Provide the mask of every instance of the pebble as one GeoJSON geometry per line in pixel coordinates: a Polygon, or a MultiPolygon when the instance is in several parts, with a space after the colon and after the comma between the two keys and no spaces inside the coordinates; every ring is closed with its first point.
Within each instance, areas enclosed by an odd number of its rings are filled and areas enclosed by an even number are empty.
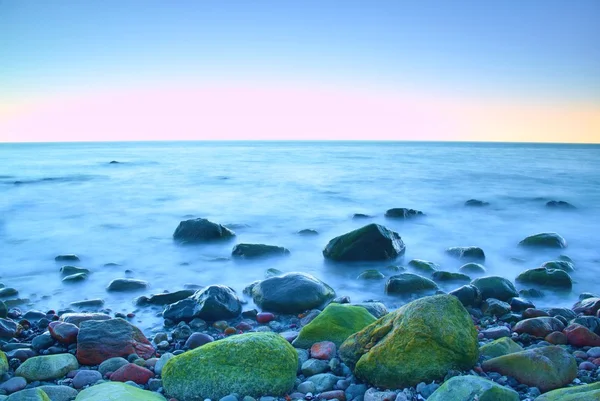
{"type": "Polygon", "coordinates": [[[275,319],[275,315],[269,312],[262,312],[257,314],[256,319],[258,323],[265,324],[270,322],[275,319]]]}
{"type": "Polygon", "coordinates": [[[324,341],[313,344],[310,350],[311,357],[316,359],[329,360],[335,356],[336,352],[336,345],[332,342],[328,341],[324,341]]]}
{"type": "Polygon", "coordinates": [[[94,384],[102,379],[102,375],[99,371],[93,370],[80,370],[74,377],[72,383],[74,388],[81,389],[89,385],[94,384]]]}
{"type": "Polygon", "coordinates": [[[27,386],[27,380],[22,377],[13,377],[8,380],[0,385],[0,390],[2,390],[9,394],[19,391],[23,389],[27,386]]]}
{"type": "Polygon", "coordinates": [[[326,361],[317,359],[310,359],[302,364],[301,370],[303,374],[307,377],[326,372],[329,368],[329,364],[326,361]]]}

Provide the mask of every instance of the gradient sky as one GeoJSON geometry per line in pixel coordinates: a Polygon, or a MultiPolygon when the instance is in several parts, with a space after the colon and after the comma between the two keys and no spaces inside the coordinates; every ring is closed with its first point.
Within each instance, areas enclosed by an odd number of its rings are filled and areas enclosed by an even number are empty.
{"type": "Polygon", "coordinates": [[[88,1],[0,0],[0,141],[57,141],[196,139],[352,139],[600,142],[600,0],[408,1],[182,1],[88,1]]]}

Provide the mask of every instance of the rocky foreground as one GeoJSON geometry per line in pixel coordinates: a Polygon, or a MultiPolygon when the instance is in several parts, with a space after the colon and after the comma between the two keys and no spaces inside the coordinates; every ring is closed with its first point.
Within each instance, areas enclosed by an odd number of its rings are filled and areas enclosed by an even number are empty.
{"type": "MultiPolygon", "coordinates": [[[[104,401],[147,400],[194,401],[207,399],[225,401],[269,401],[282,400],[397,401],[420,400],[441,401],[600,400],[600,297],[584,293],[572,308],[539,309],[529,299],[538,294],[535,289],[519,293],[511,281],[497,276],[485,276],[484,252],[476,247],[449,248],[448,253],[468,262],[457,272],[441,272],[436,264],[418,259],[407,263],[413,274],[397,266],[385,286],[388,295],[419,297],[394,311],[388,311],[384,304],[374,301],[354,303],[317,278],[298,272],[283,274],[272,269],[268,278],[251,284],[244,292],[261,310],[244,310],[241,296],[227,286],[217,285],[138,298],[137,305],[163,305],[164,330],[149,338],[127,320],[133,316],[67,311],[23,311],[0,302],[0,400],[104,401]],[[441,293],[436,283],[442,281],[468,282],[447,294],[441,293]]],[[[332,240],[323,251],[325,258],[342,261],[395,259],[405,250],[400,235],[381,226],[372,224],[332,240]]],[[[575,265],[566,257],[523,272],[516,280],[548,288],[567,288],[575,265]]],[[[213,236],[229,238],[236,234],[224,227],[200,219],[179,226],[174,238],[200,242],[213,236]]],[[[257,257],[290,253],[282,247],[242,243],[234,248],[234,257],[257,257]]],[[[566,247],[566,242],[555,234],[548,233],[523,240],[521,246],[566,247]]],[[[137,283],[125,280],[109,284],[109,290],[122,291],[137,283]]],[[[361,273],[362,279],[381,279],[385,276],[377,269],[361,273]]],[[[417,216],[413,213],[394,211],[394,216],[417,216]]],[[[74,260],[75,255],[62,255],[58,260],[74,260]]],[[[80,309],[93,306],[84,302],[80,309]]],[[[73,274],[88,274],[68,269],[73,274]]]]}

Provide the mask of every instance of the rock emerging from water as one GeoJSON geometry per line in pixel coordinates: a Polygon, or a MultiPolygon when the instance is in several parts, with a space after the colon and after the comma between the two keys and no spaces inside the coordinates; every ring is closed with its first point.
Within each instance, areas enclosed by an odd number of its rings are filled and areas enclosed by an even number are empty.
{"type": "Polygon", "coordinates": [[[577,208],[573,205],[565,201],[559,201],[551,200],[553,201],[549,201],[546,203],[546,207],[554,209],[561,209],[572,210],[577,208]]]}
{"type": "Polygon", "coordinates": [[[393,208],[386,211],[385,217],[389,218],[398,219],[411,219],[417,217],[426,216],[423,212],[413,209],[405,208],[393,208]]]}
{"type": "Polygon", "coordinates": [[[361,228],[334,238],[329,242],[323,251],[324,257],[331,260],[352,262],[357,261],[372,261],[393,259],[401,255],[405,252],[405,246],[399,234],[383,226],[376,224],[370,224],[361,228]]]}
{"type": "Polygon", "coordinates": [[[233,231],[220,224],[214,223],[202,218],[198,218],[196,219],[191,219],[180,222],[173,235],[174,240],[185,243],[192,243],[207,242],[230,238],[236,235],[233,231]]]}
{"type": "Polygon", "coordinates": [[[184,299],[167,306],[163,313],[163,318],[178,322],[183,321],[188,322],[196,318],[198,318],[209,321],[215,321],[234,318],[240,315],[242,309],[241,302],[237,295],[231,288],[220,285],[212,285],[194,293],[191,297],[184,299]]]}
{"type": "Polygon", "coordinates": [[[146,281],[133,279],[123,278],[119,278],[121,279],[116,279],[111,281],[107,287],[107,291],[112,292],[119,292],[136,291],[144,289],[149,285],[146,281]]]}
{"type": "Polygon", "coordinates": [[[470,199],[465,202],[465,206],[474,207],[481,207],[488,206],[491,204],[488,202],[476,199],[470,199]]]}
{"type": "Polygon", "coordinates": [[[529,236],[519,242],[519,245],[523,247],[534,248],[556,248],[558,249],[567,247],[567,242],[563,237],[556,233],[541,233],[529,236]]]}
{"type": "Polygon", "coordinates": [[[572,289],[572,280],[569,274],[563,270],[546,268],[547,267],[540,267],[538,268],[530,269],[523,272],[516,278],[516,281],[528,284],[535,284],[535,285],[551,287],[562,289],[572,289]]]}
{"type": "Polygon", "coordinates": [[[478,278],[472,281],[471,284],[479,289],[483,300],[490,298],[498,299],[506,302],[510,300],[510,299],[519,295],[513,283],[509,280],[503,277],[497,276],[489,276],[478,278]]]}
{"type": "Polygon", "coordinates": [[[386,283],[385,288],[386,294],[395,295],[401,295],[420,294],[428,292],[433,292],[439,289],[439,288],[435,282],[419,275],[410,273],[402,273],[398,275],[391,276],[386,283]]]}
{"type": "Polygon", "coordinates": [[[475,261],[485,261],[485,254],[481,247],[469,246],[467,247],[451,247],[446,249],[446,253],[451,256],[455,258],[460,260],[475,261]]]}
{"type": "Polygon", "coordinates": [[[262,244],[248,244],[244,243],[242,244],[238,244],[233,248],[232,252],[232,256],[238,258],[248,259],[252,259],[264,257],[281,256],[286,256],[290,254],[289,250],[283,247],[279,246],[262,244]]]}

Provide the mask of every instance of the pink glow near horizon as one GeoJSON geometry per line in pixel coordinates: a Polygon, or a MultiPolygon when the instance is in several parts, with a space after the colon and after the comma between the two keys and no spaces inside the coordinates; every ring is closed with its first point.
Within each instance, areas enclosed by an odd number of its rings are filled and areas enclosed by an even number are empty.
{"type": "Polygon", "coordinates": [[[457,99],[409,94],[396,94],[382,91],[325,89],[286,87],[214,86],[192,88],[119,89],[76,96],[57,96],[23,105],[0,115],[0,141],[11,142],[149,140],[203,140],[224,139],[252,140],[309,139],[350,140],[463,140],[573,142],[600,142],[600,109],[590,106],[517,104],[473,99],[457,99]]]}

